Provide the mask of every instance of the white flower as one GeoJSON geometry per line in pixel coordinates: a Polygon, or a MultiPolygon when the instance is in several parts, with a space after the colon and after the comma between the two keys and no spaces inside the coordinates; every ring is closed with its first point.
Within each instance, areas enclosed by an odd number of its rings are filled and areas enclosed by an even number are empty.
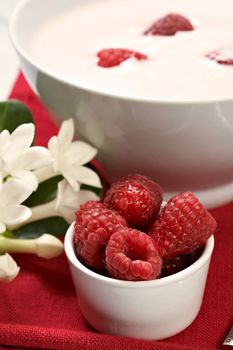
{"type": "Polygon", "coordinates": [[[17,265],[13,258],[8,254],[7,253],[3,255],[0,255],[0,281],[5,282],[11,282],[18,274],[20,269],[17,265]]]}
{"type": "Polygon", "coordinates": [[[50,153],[47,148],[36,146],[31,146],[34,138],[35,130],[35,126],[31,123],[23,124],[18,127],[10,134],[8,130],[3,130],[0,134],[0,152],[1,162],[0,166],[1,172],[1,179],[8,175],[18,177],[30,182],[34,191],[37,187],[38,183],[36,176],[32,172],[32,171],[51,164],[52,161],[50,153]]]}
{"type": "Polygon", "coordinates": [[[31,210],[25,206],[19,204],[23,202],[29,197],[33,190],[30,183],[20,178],[9,178],[8,180],[2,183],[0,193],[0,233],[5,231],[7,225],[15,225],[23,222],[27,220],[31,215],[31,210]]]}
{"type": "Polygon", "coordinates": [[[56,209],[61,215],[68,223],[72,223],[74,221],[75,217],[75,213],[79,208],[81,204],[83,204],[89,200],[95,200],[99,199],[97,195],[94,192],[86,190],[80,190],[77,194],[74,190],[69,184],[66,180],[64,180],[58,183],[58,192],[56,202],[56,209]]]}
{"type": "MultiPolygon", "coordinates": [[[[66,180],[63,180],[58,183],[58,187],[57,196],[54,200],[40,205],[35,206],[31,208],[31,216],[23,223],[26,224],[39,220],[51,217],[59,216],[64,218],[68,223],[72,223],[75,218],[75,212],[79,209],[80,205],[84,203],[89,200],[98,200],[99,198],[93,191],[85,190],[81,190],[78,192],[74,191],[74,190],[66,180]]],[[[21,226],[18,223],[8,226],[11,230],[15,230],[21,226]]]]}
{"type": "Polygon", "coordinates": [[[72,142],[74,135],[74,124],[72,118],[63,122],[59,131],[58,135],[51,138],[48,144],[49,150],[54,160],[53,166],[56,173],[61,173],[66,180],[68,181],[75,191],[78,191],[80,187],[80,183],[96,187],[102,187],[99,177],[95,172],[84,165],[94,158],[97,152],[95,148],[91,146],[87,143],[82,141],[76,141],[72,142]]]}
{"type": "Polygon", "coordinates": [[[0,155],[0,190],[2,185],[2,184],[5,174],[4,167],[4,163],[2,158],[1,157],[0,155]]]}

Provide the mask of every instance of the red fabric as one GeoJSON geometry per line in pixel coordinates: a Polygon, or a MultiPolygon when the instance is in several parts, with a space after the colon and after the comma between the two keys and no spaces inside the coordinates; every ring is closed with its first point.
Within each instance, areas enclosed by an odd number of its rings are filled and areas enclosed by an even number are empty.
{"type": "MultiPolygon", "coordinates": [[[[200,349],[207,350],[220,349],[224,338],[233,323],[233,266],[232,262],[233,254],[233,203],[211,211],[218,223],[218,230],[215,236],[216,243],[210,269],[206,290],[202,307],[198,316],[191,326],[181,333],[169,339],[161,341],[146,341],[100,334],[94,331],[83,319],[78,306],[65,255],[48,261],[33,256],[15,255],[15,259],[21,267],[21,274],[10,284],[0,284],[0,348],[27,347],[49,349],[74,349],[97,350],[118,349],[127,350],[131,349],[140,350],[189,350],[200,349]]],[[[21,75],[17,81],[10,97],[20,99],[28,105],[33,113],[37,129],[37,144],[46,145],[49,138],[57,132],[57,127],[36,96],[32,92],[21,75]]]]}

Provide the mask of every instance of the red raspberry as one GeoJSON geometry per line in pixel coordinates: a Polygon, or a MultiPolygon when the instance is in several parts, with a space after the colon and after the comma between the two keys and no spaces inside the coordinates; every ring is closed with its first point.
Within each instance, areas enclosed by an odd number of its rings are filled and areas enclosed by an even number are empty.
{"type": "Polygon", "coordinates": [[[110,209],[113,209],[120,213],[126,220],[129,226],[134,228],[147,229],[158,213],[162,202],[162,191],[159,185],[146,177],[141,175],[135,174],[137,175],[130,175],[123,177],[116,182],[112,184],[106,193],[104,200],[104,204],[110,209]]]}
{"type": "Polygon", "coordinates": [[[162,273],[162,277],[165,277],[176,273],[181,271],[187,267],[191,264],[191,260],[189,255],[187,254],[188,255],[182,254],[184,255],[179,255],[175,257],[172,259],[165,259],[163,260],[162,273]]]}
{"type": "Polygon", "coordinates": [[[202,246],[206,241],[214,232],[216,228],[216,221],[206,209],[191,192],[186,192],[179,194],[170,199],[166,206],[164,207],[159,216],[152,226],[149,233],[153,239],[157,241],[159,245],[162,257],[166,259],[171,259],[176,256],[182,254],[187,254],[202,246]]]}
{"type": "Polygon", "coordinates": [[[84,211],[92,209],[102,208],[106,208],[106,207],[103,203],[98,200],[90,200],[80,206],[79,211],[84,211]]]}
{"type": "Polygon", "coordinates": [[[118,49],[111,48],[107,49],[100,50],[97,54],[98,59],[99,57],[98,66],[108,68],[120,65],[122,62],[130,58],[135,58],[138,60],[144,60],[148,58],[147,56],[139,52],[127,49],[117,48],[118,49]]]}
{"type": "Polygon", "coordinates": [[[199,259],[203,251],[203,248],[199,248],[189,254],[185,254],[179,255],[171,259],[163,259],[163,263],[161,277],[165,277],[174,274],[183,270],[192,264],[199,259]]]}
{"type": "Polygon", "coordinates": [[[154,240],[146,234],[137,230],[129,228],[122,228],[113,234],[109,239],[106,250],[106,262],[107,268],[112,277],[119,279],[135,281],[144,280],[151,280],[160,276],[162,265],[162,260],[158,253],[158,249],[154,240]]]}
{"type": "MultiPolygon", "coordinates": [[[[102,204],[97,202],[98,203],[98,207],[92,209],[88,209],[82,208],[76,212],[75,231],[75,235],[74,239],[76,247],[77,256],[81,258],[85,263],[91,267],[100,269],[104,267],[105,248],[110,236],[116,231],[120,228],[126,226],[126,221],[119,214],[108,209],[102,204]]],[[[90,206],[90,207],[94,204],[89,202],[86,207],[90,206]]]]}
{"type": "Polygon", "coordinates": [[[190,21],[185,17],[181,15],[175,13],[171,13],[159,19],[154,23],[153,23],[151,27],[144,32],[144,35],[158,35],[171,36],[176,34],[176,32],[181,31],[192,31],[194,28],[190,21]]]}
{"type": "Polygon", "coordinates": [[[217,62],[218,64],[227,65],[233,65],[233,48],[225,48],[217,51],[213,51],[207,54],[206,57],[217,62]]]}

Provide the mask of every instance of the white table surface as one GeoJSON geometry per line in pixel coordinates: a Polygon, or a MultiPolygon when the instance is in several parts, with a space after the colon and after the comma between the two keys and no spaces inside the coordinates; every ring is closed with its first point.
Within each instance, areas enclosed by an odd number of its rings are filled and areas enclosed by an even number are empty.
{"type": "Polygon", "coordinates": [[[0,100],[6,99],[10,92],[13,84],[16,78],[18,70],[18,60],[10,40],[8,33],[8,25],[10,16],[13,10],[16,5],[20,0],[0,0],[0,100]]]}

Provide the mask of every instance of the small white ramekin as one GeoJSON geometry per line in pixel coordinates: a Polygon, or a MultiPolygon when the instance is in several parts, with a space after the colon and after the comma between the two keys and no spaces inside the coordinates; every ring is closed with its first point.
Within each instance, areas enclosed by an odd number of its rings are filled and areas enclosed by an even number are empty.
{"type": "Polygon", "coordinates": [[[182,271],[173,275],[159,279],[150,281],[135,282],[118,280],[103,276],[92,271],[83,265],[76,256],[73,241],[74,236],[73,223],[66,233],[64,245],[75,287],[79,304],[83,315],[88,322],[97,330],[102,333],[146,339],[160,340],[174,335],[182,331],[191,324],[199,312],[201,305],[205,288],[209,265],[214,245],[214,237],[210,237],[205,246],[202,255],[191,265],[182,271]]]}

